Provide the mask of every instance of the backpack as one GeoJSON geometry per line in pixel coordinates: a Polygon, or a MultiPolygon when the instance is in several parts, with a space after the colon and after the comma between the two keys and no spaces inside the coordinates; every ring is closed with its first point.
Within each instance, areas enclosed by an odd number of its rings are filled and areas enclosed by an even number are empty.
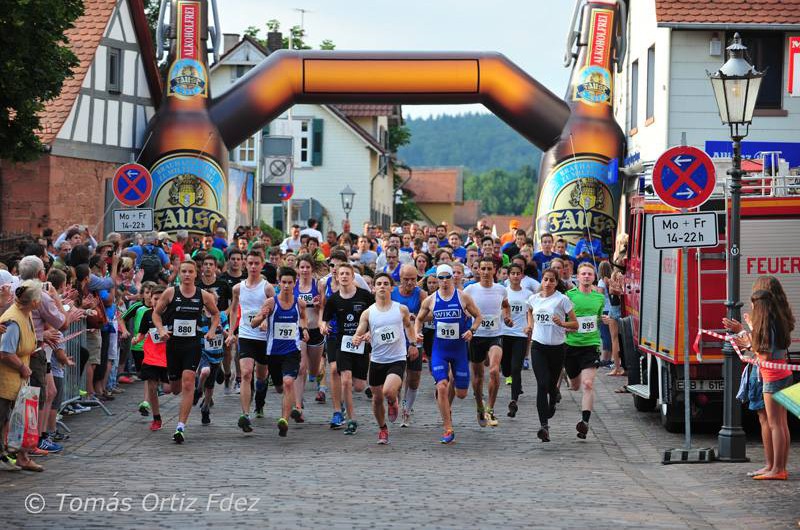
{"type": "Polygon", "coordinates": [[[158,282],[160,274],[162,270],[162,263],[155,247],[144,247],[142,257],[140,261],[140,267],[144,273],[141,281],[149,281],[158,282]]]}

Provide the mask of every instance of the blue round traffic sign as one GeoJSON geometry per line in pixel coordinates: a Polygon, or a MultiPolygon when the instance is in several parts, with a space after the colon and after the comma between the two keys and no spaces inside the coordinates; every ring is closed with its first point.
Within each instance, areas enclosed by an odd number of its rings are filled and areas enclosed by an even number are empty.
{"type": "Polygon", "coordinates": [[[134,207],[142,204],[148,200],[152,192],[153,185],[152,178],[149,171],[143,165],[132,163],[120,166],[114,175],[112,188],[115,196],[119,202],[126,206],[134,207]]]}
{"type": "Polygon", "coordinates": [[[716,181],[714,164],[710,157],[703,151],[697,148],[688,146],[672,147],[659,157],[653,169],[652,182],[654,191],[665,204],[679,209],[684,208],[688,209],[698,207],[708,200],[714,189],[716,181]]]}

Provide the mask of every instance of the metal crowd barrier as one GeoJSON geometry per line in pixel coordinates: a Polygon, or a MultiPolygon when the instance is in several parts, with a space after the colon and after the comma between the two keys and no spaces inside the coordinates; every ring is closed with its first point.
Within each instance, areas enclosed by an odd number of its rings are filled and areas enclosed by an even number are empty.
{"type": "MultiPolygon", "coordinates": [[[[67,339],[63,345],[66,354],[74,360],[74,365],[64,367],[63,397],[58,409],[60,414],[68,405],[75,403],[85,403],[90,402],[101,408],[108,416],[113,415],[99,399],[92,399],[82,395],[81,390],[86,390],[85,370],[81,371],[81,348],[86,348],[86,321],[82,319],[71,324],[63,334],[67,339]]],[[[62,421],[58,421],[59,426],[66,431],[71,431],[62,421]]]]}

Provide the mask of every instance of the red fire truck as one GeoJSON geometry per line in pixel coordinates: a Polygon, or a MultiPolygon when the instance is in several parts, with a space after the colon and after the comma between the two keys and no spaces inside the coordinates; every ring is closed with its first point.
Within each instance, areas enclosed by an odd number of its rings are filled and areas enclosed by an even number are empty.
{"type": "MultiPolygon", "coordinates": [[[[691,348],[699,328],[722,331],[721,319],[726,315],[727,248],[726,187],[722,181],[727,169],[716,161],[718,182],[714,195],[699,210],[717,213],[720,243],[717,247],[689,249],[687,262],[683,260],[681,249],[659,250],[653,244],[653,215],[677,212],[664,204],[653,194],[648,172],[627,180],[625,194],[627,218],[623,226],[629,237],[624,303],[625,311],[620,328],[629,381],[628,390],[632,393],[636,410],[643,411],[659,410],[663,427],[670,431],[682,430],[684,421],[683,362],[687,351],[690,356],[690,402],[692,422],[720,424],[721,420],[723,392],[721,341],[703,337],[700,343],[700,353],[696,355],[691,348]],[[683,270],[688,267],[688,288],[683,288],[683,270]],[[688,311],[688,342],[684,316],[688,311]]],[[[800,322],[800,178],[796,176],[769,176],[763,173],[744,177],[741,204],[741,298],[744,303],[743,312],[748,312],[753,280],[762,275],[773,275],[781,281],[794,312],[800,322]]],[[[800,362],[800,329],[795,329],[789,354],[790,362],[800,362]]]]}

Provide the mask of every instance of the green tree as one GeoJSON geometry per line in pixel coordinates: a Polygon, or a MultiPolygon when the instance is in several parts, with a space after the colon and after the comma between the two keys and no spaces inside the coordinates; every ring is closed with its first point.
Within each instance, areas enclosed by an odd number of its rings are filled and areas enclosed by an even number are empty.
{"type": "MultiPolygon", "coordinates": [[[[289,35],[283,37],[282,48],[289,49],[290,37],[292,45],[290,49],[299,50],[308,50],[313,48],[305,42],[306,34],[305,30],[298,25],[290,27],[289,35]]],[[[250,26],[244,31],[244,35],[252,38],[258,41],[265,48],[268,42],[260,37],[261,31],[257,26],[250,26]]],[[[280,30],[280,21],[276,19],[271,19],[266,22],[266,27],[268,32],[276,32],[280,30]]],[[[320,44],[319,49],[324,50],[331,50],[335,49],[335,45],[333,41],[329,39],[325,39],[320,44]]]]}
{"type": "Polygon", "coordinates": [[[516,171],[509,171],[501,169],[494,169],[478,174],[465,172],[464,191],[465,200],[481,200],[481,207],[484,212],[490,214],[513,215],[527,214],[528,210],[535,208],[535,198],[537,186],[537,171],[530,166],[524,166],[516,171]]]}
{"type": "MultiPolygon", "coordinates": [[[[399,201],[396,197],[394,207],[394,218],[399,221],[420,219],[422,215],[414,199],[413,194],[407,191],[403,191],[399,196],[399,201]]],[[[400,147],[407,145],[411,142],[411,132],[409,128],[404,125],[393,125],[389,127],[388,136],[388,149],[394,155],[400,147]]],[[[408,169],[408,166],[396,161],[393,165],[393,190],[400,190],[404,182],[403,178],[395,169],[400,168],[408,169]]]]}
{"type": "Polygon", "coordinates": [[[37,158],[44,150],[37,133],[41,128],[40,114],[46,103],[59,95],[65,79],[71,75],[78,64],[77,56],[67,47],[68,42],[64,33],[84,11],[82,0],[0,0],[0,63],[2,70],[0,77],[0,158],[16,161],[25,161],[37,158]]]}

